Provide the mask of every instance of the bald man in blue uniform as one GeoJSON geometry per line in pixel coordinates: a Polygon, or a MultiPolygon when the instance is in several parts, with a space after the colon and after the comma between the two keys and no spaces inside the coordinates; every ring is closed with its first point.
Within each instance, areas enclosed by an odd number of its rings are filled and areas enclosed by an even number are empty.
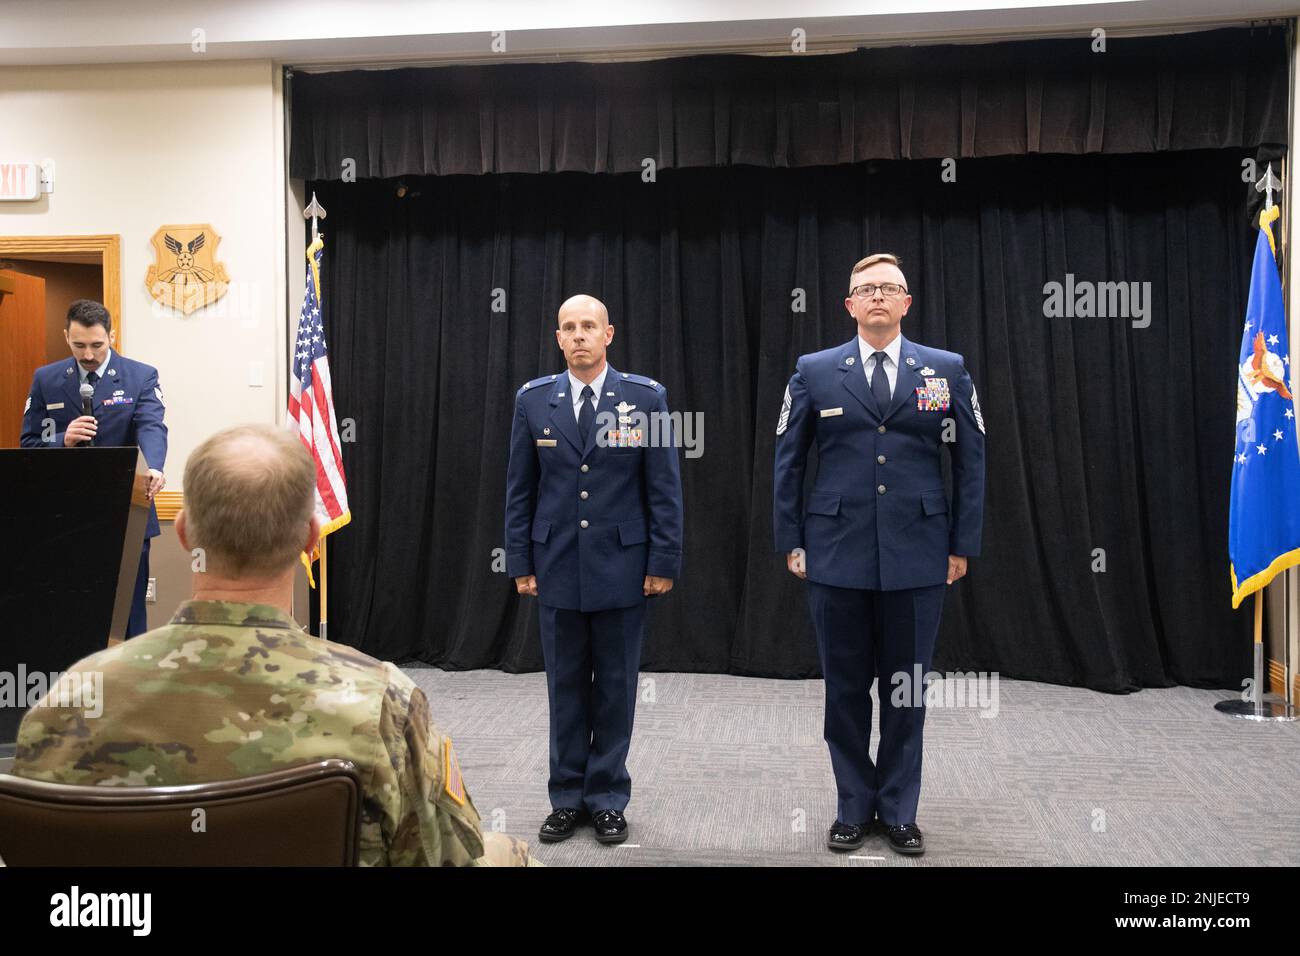
{"type": "Polygon", "coordinates": [[[984,491],[984,424],[975,389],[961,355],[912,343],[900,334],[901,321],[912,301],[896,257],[886,253],[865,257],[851,271],[846,308],[855,319],[859,334],[843,345],[800,357],[786,391],[778,421],[774,471],[774,545],[787,556],[788,569],[805,581],[825,684],[825,735],[838,788],[837,817],[826,838],[830,850],[857,850],[880,822],[896,853],[923,854],[925,842],[916,820],[921,781],[924,689],[908,686],[929,670],[946,588],[966,573],[968,558],[979,555],[984,491]],[[880,676],[881,732],[876,762],[871,760],[872,684],[880,676]],[[818,446],[818,475],[804,505],[806,456],[814,439],[818,446]],[[940,449],[948,448],[952,467],[952,502],[944,491],[940,449]]]}
{"type": "MultiPolygon", "coordinates": [[[[76,300],[68,311],[65,333],[72,357],[37,368],[25,407],[20,445],[27,448],[74,448],[92,441],[97,446],[138,446],[146,459],[150,479],[147,493],[150,499],[165,485],[164,467],[167,450],[167,430],[164,420],[163,397],[156,368],[127,358],[112,351],[112,319],[106,307],[92,300],[76,300]],[[93,388],[92,416],[82,416],[81,385],[88,384],[93,388]]],[[[148,630],[145,603],[149,566],[150,539],[160,534],[155,505],[151,504],[125,637],[131,637],[148,630]]]]}
{"type": "Polygon", "coordinates": [[[538,832],[542,842],[561,842],[589,821],[600,843],[623,843],[628,832],[624,811],[630,799],[631,781],[626,765],[634,717],[647,597],[668,593],[681,570],[683,510],[675,432],[671,429],[665,387],[652,379],[611,367],[605,354],[614,332],[604,305],[591,296],[579,294],[560,306],[556,336],[568,370],[529,381],[517,393],[508,467],[505,520],[506,570],[520,594],[537,597],[550,712],[550,768],[548,789],[552,810],[538,832]]]}

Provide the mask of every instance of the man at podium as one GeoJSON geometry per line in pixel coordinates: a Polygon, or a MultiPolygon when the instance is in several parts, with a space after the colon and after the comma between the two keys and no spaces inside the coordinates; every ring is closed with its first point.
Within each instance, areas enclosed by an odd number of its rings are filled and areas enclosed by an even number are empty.
{"type": "MultiPolygon", "coordinates": [[[[150,499],[163,487],[167,440],[162,394],[156,368],[112,352],[112,318],[104,304],[83,298],[72,303],[67,314],[65,333],[72,357],[37,368],[25,408],[20,445],[27,448],[70,448],[92,444],[103,446],[138,446],[148,464],[150,480],[147,492],[150,499]],[[84,414],[85,402],[89,404],[90,414],[84,414]]],[[[128,638],[147,631],[145,598],[149,569],[150,539],[161,533],[155,507],[151,504],[126,634],[128,638]]]]}

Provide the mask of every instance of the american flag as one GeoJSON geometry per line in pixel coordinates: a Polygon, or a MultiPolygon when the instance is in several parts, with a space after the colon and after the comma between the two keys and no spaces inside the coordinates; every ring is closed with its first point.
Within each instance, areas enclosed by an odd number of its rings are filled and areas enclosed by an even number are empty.
{"type": "MultiPolygon", "coordinates": [[[[321,538],[348,523],[350,518],[337,424],[333,405],[331,382],[320,302],[320,265],[323,249],[323,237],[317,237],[306,252],[310,267],[306,280],[306,292],[300,316],[294,354],[291,361],[287,427],[297,430],[300,438],[312,455],[316,469],[316,512],[321,524],[321,538]]],[[[318,558],[318,550],[306,560],[310,577],[310,562],[318,558]]]]}

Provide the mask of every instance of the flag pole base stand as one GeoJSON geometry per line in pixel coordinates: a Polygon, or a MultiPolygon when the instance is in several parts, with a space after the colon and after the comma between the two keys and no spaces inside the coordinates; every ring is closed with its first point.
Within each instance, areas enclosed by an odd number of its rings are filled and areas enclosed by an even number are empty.
{"type": "Polygon", "coordinates": [[[1300,718],[1293,706],[1281,700],[1247,701],[1238,698],[1221,701],[1215,704],[1215,710],[1236,718],[1259,721],[1271,721],[1294,722],[1300,718]]]}

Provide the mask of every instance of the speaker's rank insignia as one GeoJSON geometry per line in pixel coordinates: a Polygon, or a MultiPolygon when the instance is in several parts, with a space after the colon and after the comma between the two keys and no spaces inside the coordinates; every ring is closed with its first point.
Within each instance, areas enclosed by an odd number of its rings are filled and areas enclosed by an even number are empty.
{"type": "Polygon", "coordinates": [[[779,437],[787,430],[789,417],[792,403],[792,398],[788,384],[784,394],[783,404],[780,413],[776,433],[779,437]]]}

